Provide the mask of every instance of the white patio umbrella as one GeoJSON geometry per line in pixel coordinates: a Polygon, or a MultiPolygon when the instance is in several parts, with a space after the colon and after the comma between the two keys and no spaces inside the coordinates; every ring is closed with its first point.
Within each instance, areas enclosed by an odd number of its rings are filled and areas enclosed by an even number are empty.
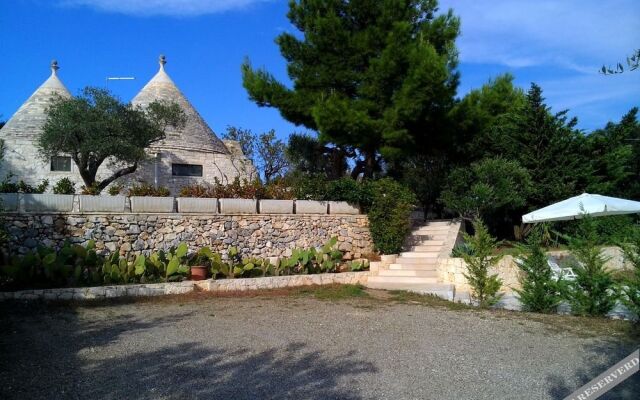
{"type": "Polygon", "coordinates": [[[584,193],[584,194],[561,201],[522,216],[523,223],[532,223],[550,221],[571,220],[580,218],[585,214],[592,216],[601,216],[640,213],[640,202],[593,194],[584,193]]]}

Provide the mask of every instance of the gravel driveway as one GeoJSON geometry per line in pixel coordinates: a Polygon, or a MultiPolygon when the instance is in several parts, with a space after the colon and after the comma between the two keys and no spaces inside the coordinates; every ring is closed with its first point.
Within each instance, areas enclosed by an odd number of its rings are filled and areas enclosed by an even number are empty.
{"type": "MultiPolygon", "coordinates": [[[[536,399],[561,398],[630,353],[638,343],[619,337],[580,335],[557,326],[507,313],[458,310],[369,297],[340,300],[318,300],[312,294],[231,298],[203,296],[177,297],[142,302],[93,305],[33,306],[16,303],[0,304],[0,399],[237,399],[536,399]]],[[[640,373],[621,385],[610,398],[635,398],[640,373]]]]}

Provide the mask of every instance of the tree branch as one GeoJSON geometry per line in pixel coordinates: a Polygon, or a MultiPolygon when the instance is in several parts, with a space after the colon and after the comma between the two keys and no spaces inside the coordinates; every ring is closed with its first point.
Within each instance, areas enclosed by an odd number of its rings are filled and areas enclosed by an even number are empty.
{"type": "Polygon", "coordinates": [[[119,170],[112,175],[108,178],[101,181],[98,185],[98,189],[101,191],[104,189],[111,183],[120,177],[130,174],[136,171],[137,169],[138,164],[134,162],[134,164],[128,167],[119,170]]]}

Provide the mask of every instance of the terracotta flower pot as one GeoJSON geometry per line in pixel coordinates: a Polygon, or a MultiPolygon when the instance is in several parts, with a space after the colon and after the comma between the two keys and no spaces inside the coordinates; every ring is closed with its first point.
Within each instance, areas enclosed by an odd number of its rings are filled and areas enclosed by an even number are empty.
{"type": "Polygon", "coordinates": [[[205,266],[191,266],[190,269],[191,280],[197,281],[199,280],[203,280],[207,279],[207,267],[205,266]]]}

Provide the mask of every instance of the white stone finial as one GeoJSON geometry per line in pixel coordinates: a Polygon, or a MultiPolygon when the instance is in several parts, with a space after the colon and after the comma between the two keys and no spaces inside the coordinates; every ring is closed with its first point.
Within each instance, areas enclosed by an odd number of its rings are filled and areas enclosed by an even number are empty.
{"type": "Polygon", "coordinates": [[[50,65],[52,73],[52,75],[56,75],[59,68],[57,60],[56,61],[55,59],[51,61],[51,65],[50,65]]]}
{"type": "Polygon", "coordinates": [[[159,59],[160,69],[164,69],[164,65],[167,63],[166,58],[164,55],[160,55],[159,59]]]}

